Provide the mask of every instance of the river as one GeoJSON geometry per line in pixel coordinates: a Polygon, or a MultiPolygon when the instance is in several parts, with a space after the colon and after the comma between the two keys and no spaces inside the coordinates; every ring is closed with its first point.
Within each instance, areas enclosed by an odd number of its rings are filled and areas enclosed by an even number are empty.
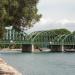
{"type": "Polygon", "coordinates": [[[18,70],[24,75],[75,75],[75,53],[28,53],[14,52],[0,52],[0,57],[4,58],[8,64],[12,65],[13,66],[18,70]]]}

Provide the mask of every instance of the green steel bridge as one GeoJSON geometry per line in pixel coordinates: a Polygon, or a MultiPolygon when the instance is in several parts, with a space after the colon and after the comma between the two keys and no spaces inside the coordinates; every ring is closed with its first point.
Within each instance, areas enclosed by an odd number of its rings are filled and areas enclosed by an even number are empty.
{"type": "Polygon", "coordinates": [[[48,31],[39,31],[33,32],[29,34],[28,34],[24,32],[15,30],[16,29],[12,29],[10,30],[6,30],[2,39],[0,39],[0,44],[21,44],[25,46],[26,45],[27,46],[28,45],[32,45],[32,44],[37,46],[41,48],[46,47],[46,48],[50,48],[54,46],[56,47],[57,46],[58,47],[63,45],[66,46],[72,46],[70,48],[73,46],[75,49],[75,34],[72,33],[70,34],[57,35],[55,31],[50,31],[52,30],[48,31]]]}

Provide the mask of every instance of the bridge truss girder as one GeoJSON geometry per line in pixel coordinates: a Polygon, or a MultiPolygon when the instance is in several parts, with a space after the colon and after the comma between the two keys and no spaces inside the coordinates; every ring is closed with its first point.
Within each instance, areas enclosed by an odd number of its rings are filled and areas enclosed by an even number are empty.
{"type": "Polygon", "coordinates": [[[27,34],[23,32],[17,31],[13,29],[11,30],[6,30],[6,31],[3,38],[1,39],[0,40],[0,44],[33,44],[41,46],[44,45],[42,46],[55,45],[75,45],[75,34],[68,34],[58,35],[53,31],[42,31],[32,32],[31,34],[27,34]]]}

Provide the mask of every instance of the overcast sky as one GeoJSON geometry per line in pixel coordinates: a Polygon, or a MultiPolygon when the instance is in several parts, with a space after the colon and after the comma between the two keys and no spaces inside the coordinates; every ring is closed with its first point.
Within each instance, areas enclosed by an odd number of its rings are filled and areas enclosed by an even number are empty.
{"type": "Polygon", "coordinates": [[[31,29],[34,30],[40,30],[49,29],[62,28],[66,28],[72,31],[75,30],[75,0],[39,0],[38,9],[39,9],[39,13],[43,14],[42,15],[42,17],[39,23],[38,23],[31,29]]]}

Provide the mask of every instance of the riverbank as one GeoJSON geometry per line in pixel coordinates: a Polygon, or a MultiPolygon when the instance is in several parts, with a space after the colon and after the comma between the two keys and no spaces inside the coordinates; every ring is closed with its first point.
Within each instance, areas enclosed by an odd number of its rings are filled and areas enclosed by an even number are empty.
{"type": "Polygon", "coordinates": [[[0,49],[0,51],[6,51],[4,52],[9,51],[22,51],[22,49],[14,49],[6,48],[2,48],[4,49],[0,49]]]}
{"type": "Polygon", "coordinates": [[[23,75],[14,68],[6,63],[4,59],[0,58],[0,75],[23,75]]]}

